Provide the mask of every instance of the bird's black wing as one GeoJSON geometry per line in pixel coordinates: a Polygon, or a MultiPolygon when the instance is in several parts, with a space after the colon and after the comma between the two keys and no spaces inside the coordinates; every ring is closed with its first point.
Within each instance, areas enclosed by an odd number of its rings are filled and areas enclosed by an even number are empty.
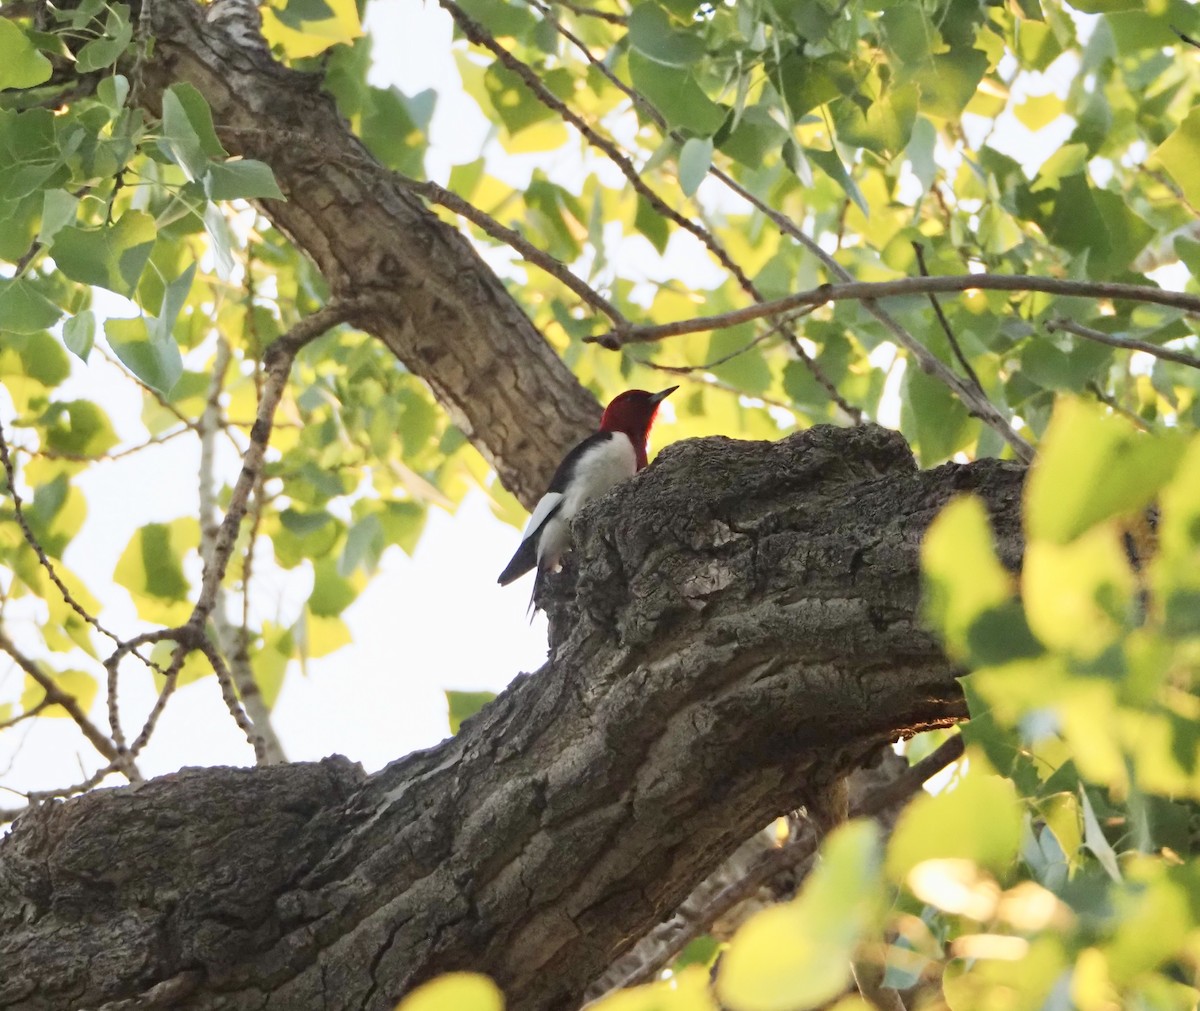
{"type": "MultiPolygon", "coordinates": [[[[517,551],[498,578],[499,585],[507,585],[537,566],[537,548],[541,532],[546,523],[558,513],[561,503],[560,501],[542,517],[536,527],[526,529],[517,551]]],[[[570,450],[560,463],[553,475],[545,494],[562,494],[566,489],[582,456],[591,448],[612,438],[613,434],[609,432],[597,432],[583,440],[570,450]]]]}

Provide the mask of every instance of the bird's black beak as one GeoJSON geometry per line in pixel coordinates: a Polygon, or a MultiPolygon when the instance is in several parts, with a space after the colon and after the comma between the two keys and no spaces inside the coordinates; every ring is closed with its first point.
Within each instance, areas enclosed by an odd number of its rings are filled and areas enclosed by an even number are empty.
{"type": "Polygon", "coordinates": [[[673,386],[652,395],[650,399],[652,403],[656,405],[662,402],[668,396],[679,388],[679,386],[673,386]]]}

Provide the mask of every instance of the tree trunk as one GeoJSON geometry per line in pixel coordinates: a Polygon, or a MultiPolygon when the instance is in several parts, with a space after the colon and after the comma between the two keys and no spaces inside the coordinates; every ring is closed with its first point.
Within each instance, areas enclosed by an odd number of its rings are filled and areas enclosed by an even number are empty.
{"type": "Polygon", "coordinates": [[[150,30],[155,39],[152,57],[144,62],[138,98],[158,116],[162,91],[178,81],[193,84],[209,103],[218,135],[229,151],[270,164],[287,201],[261,200],[261,211],[316,263],[335,296],[363,298],[377,307],[356,321],[381,339],[408,369],[428,382],[436,397],[497,472],[502,482],[529,508],[537,501],[564,452],[596,427],[600,409],[470,245],[455,229],[438,219],[394,174],[384,169],[351,132],[330,96],[321,91],[321,77],[284,68],[271,59],[258,32],[258,6],[250,0],[219,0],[205,9],[188,0],[160,1],[149,7],[150,30]]]}
{"type": "Polygon", "coordinates": [[[576,1008],[590,981],[684,898],[731,850],[773,817],[804,804],[822,808],[825,789],[890,740],[965,717],[956,670],[918,621],[920,539],[934,515],[956,492],[975,491],[989,505],[1005,564],[1019,564],[1021,467],[991,460],[919,472],[901,437],[880,428],[819,428],[771,444],[707,438],[670,446],[646,472],[585,509],[576,524],[574,564],[551,584],[552,649],[542,669],[522,677],[451,739],[367,777],[345,760],[270,768],[188,770],[156,781],[41,806],[19,818],[0,853],[0,1008],[385,1009],[416,983],[448,969],[474,969],[494,976],[516,1011],[576,1008]]]}

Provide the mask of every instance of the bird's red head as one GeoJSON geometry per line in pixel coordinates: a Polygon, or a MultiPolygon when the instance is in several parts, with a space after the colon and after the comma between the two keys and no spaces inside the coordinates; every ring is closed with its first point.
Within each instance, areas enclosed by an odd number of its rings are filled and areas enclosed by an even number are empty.
{"type": "Polygon", "coordinates": [[[639,469],[646,465],[646,439],[661,402],[679,387],[674,386],[656,393],[640,390],[631,390],[621,393],[608,404],[601,419],[600,431],[621,432],[629,437],[637,453],[637,465],[639,469]]]}

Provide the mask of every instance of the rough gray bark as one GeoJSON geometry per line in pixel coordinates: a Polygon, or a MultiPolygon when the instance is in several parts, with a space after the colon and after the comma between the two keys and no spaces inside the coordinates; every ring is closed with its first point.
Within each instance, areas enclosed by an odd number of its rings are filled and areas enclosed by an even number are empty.
{"type": "Polygon", "coordinates": [[[142,65],[140,99],[157,115],[163,90],[175,82],[191,82],[209,102],[219,138],[229,151],[270,164],[287,201],[261,201],[262,211],[314,261],[336,295],[368,300],[378,307],[355,322],[380,338],[405,366],[428,383],[441,404],[495,468],[504,485],[529,507],[537,500],[566,450],[595,427],[600,409],[466,240],[434,215],[395,176],[384,169],[352,133],[316,76],[285,69],[271,58],[257,32],[257,5],[243,0],[222,0],[205,9],[188,0],[161,1],[147,7],[154,52],[142,65]]]}
{"type": "Polygon", "coordinates": [[[444,970],[470,968],[491,974],[506,990],[513,1011],[574,1008],[591,980],[669,911],[743,840],[774,816],[805,804],[821,807],[826,787],[887,741],[965,716],[955,669],[918,621],[918,544],[930,520],[954,493],[973,490],[988,503],[1005,563],[1019,564],[1021,468],[992,460],[919,472],[899,435],[871,427],[847,430],[820,428],[771,444],[702,439],[669,447],[647,471],[585,510],[576,527],[576,564],[551,585],[552,655],[538,673],[522,676],[454,738],[366,777],[345,761],[245,770],[191,770],[137,787],[99,792],[23,814],[0,849],[0,1008],[385,1009],[412,985],[444,970]]]}

